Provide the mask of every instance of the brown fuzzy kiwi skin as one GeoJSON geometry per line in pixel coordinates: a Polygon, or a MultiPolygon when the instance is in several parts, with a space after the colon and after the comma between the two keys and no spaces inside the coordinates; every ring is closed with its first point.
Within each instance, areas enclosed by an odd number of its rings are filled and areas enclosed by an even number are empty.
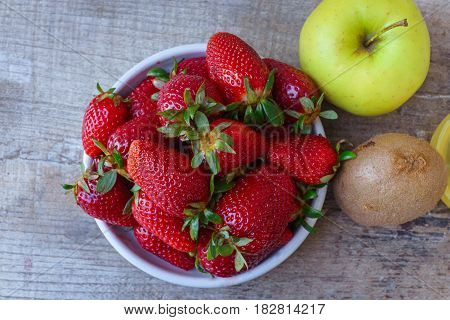
{"type": "Polygon", "coordinates": [[[434,208],[444,192],[447,182],[447,173],[445,164],[441,156],[425,141],[408,135],[395,133],[389,133],[375,136],[359,146],[354,150],[357,155],[356,159],[344,162],[334,182],[334,193],[338,206],[356,222],[365,226],[394,226],[402,224],[422,216],[434,208]]]}

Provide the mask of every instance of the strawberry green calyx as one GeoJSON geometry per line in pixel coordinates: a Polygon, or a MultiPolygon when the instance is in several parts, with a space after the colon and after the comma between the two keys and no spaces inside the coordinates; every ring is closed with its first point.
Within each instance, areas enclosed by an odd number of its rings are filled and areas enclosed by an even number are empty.
{"type": "Polygon", "coordinates": [[[99,92],[99,101],[101,101],[107,98],[111,99],[116,107],[120,105],[121,102],[127,103],[130,102],[128,98],[122,98],[119,94],[115,93],[115,88],[111,88],[106,91],[104,91],[100,84],[97,81],[96,87],[99,92]]]}
{"type": "Polygon", "coordinates": [[[197,203],[191,203],[184,211],[186,218],[184,219],[184,223],[182,227],[182,230],[189,226],[190,235],[192,240],[196,241],[198,238],[198,234],[201,227],[206,227],[209,223],[218,224],[222,223],[220,216],[215,213],[210,209],[206,207],[206,203],[201,202],[197,203]]]}
{"type": "Polygon", "coordinates": [[[207,259],[212,260],[219,256],[219,255],[225,257],[229,256],[235,252],[235,270],[239,272],[245,266],[248,270],[248,265],[246,261],[239,248],[248,244],[254,240],[244,237],[240,238],[230,235],[228,226],[225,226],[220,229],[212,233],[211,238],[207,246],[207,259]]]}
{"type": "MultiPolygon", "coordinates": [[[[164,69],[160,67],[154,67],[149,70],[147,74],[147,76],[152,77],[154,77],[153,84],[156,88],[161,89],[163,85],[167,82],[172,78],[177,75],[178,71],[178,64],[183,60],[177,61],[175,57],[173,57],[173,64],[172,68],[170,72],[168,72],[164,69]]],[[[157,96],[157,94],[154,99],[152,95],[152,100],[156,100],[157,96]]],[[[185,74],[186,70],[184,70],[180,73],[185,74]]]]}
{"type": "Polygon", "coordinates": [[[99,141],[93,138],[92,139],[94,143],[105,155],[99,160],[97,167],[97,171],[100,176],[104,177],[108,172],[113,171],[117,174],[119,174],[129,181],[133,182],[127,171],[125,170],[124,161],[120,153],[115,149],[111,152],[99,141]],[[104,172],[104,167],[106,166],[112,169],[110,171],[104,172]]]}
{"type": "Polygon", "coordinates": [[[153,68],[152,68],[148,71],[147,76],[154,77],[154,78],[163,82],[165,82],[169,81],[170,77],[169,73],[167,71],[160,67],[155,67],[153,68]]]}
{"type": "Polygon", "coordinates": [[[80,165],[82,173],[81,177],[73,183],[71,184],[62,184],[62,189],[66,190],[66,194],[72,192],[75,199],[76,201],[78,189],[76,188],[80,188],[83,190],[88,193],[92,193],[88,186],[85,180],[95,180],[99,177],[96,173],[91,171],[91,168],[85,168],[84,164],[82,162],[80,165]]]}
{"type": "Polygon", "coordinates": [[[242,117],[245,124],[262,125],[269,123],[275,127],[281,126],[284,122],[284,114],[275,101],[271,97],[271,93],[274,83],[276,70],[274,69],[269,73],[268,78],[262,93],[258,95],[251,86],[248,77],[244,77],[244,84],[246,93],[245,100],[241,103],[233,103],[227,106],[227,110],[232,118],[238,119],[242,117]]]}
{"type": "Polygon", "coordinates": [[[293,126],[294,134],[307,134],[311,133],[312,124],[317,117],[320,117],[325,119],[334,120],[338,118],[338,116],[336,112],[332,110],[321,111],[322,104],[324,99],[324,94],[322,93],[318,100],[316,97],[309,98],[307,97],[303,97],[298,100],[303,108],[304,112],[300,112],[293,110],[285,110],[285,113],[291,117],[297,119],[293,126]]]}
{"type": "Polygon", "coordinates": [[[233,139],[222,131],[231,125],[231,123],[221,123],[211,130],[208,117],[219,113],[225,109],[225,107],[209,98],[205,94],[205,85],[202,83],[195,96],[195,101],[191,96],[190,92],[187,88],[184,93],[184,100],[187,108],[180,110],[168,109],[159,114],[170,122],[157,130],[168,137],[178,137],[183,141],[190,141],[194,155],[191,161],[191,166],[197,169],[205,160],[214,176],[220,171],[220,166],[217,154],[219,152],[236,153],[232,148],[233,144],[233,139]]]}
{"type": "Polygon", "coordinates": [[[132,196],[130,198],[127,202],[124,208],[122,213],[125,215],[127,214],[131,214],[132,210],[132,203],[134,202],[136,206],[138,205],[139,195],[140,186],[136,184],[134,184],[132,188],[129,190],[132,192],[132,196]]]}
{"type": "Polygon", "coordinates": [[[336,151],[338,154],[338,160],[337,164],[333,166],[333,173],[329,175],[324,176],[319,180],[324,184],[326,184],[334,177],[338,170],[342,162],[345,161],[355,159],[357,156],[355,152],[348,150],[340,151],[341,149],[342,144],[346,143],[350,145],[352,145],[350,143],[345,140],[341,140],[337,142],[336,147],[336,151]]]}

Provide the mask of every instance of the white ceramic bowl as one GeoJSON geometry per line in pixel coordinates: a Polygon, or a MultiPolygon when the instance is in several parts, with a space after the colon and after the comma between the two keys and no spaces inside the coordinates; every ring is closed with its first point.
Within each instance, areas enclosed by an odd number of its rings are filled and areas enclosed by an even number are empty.
{"type": "MultiPolygon", "coordinates": [[[[256,278],[268,272],[286,260],[303,242],[309,233],[302,227],[297,230],[291,240],[284,246],[272,254],[256,267],[248,271],[229,278],[212,277],[193,270],[187,272],[171,265],[141,248],[135,239],[132,232],[124,228],[113,226],[99,220],[95,220],[105,237],[116,250],[121,255],[132,264],[148,274],[165,281],[175,284],[192,287],[207,288],[225,287],[239,284],[256,278]]],[[[126,96],[145,78],[148,71],[151,67],[158,66],[170,70],[174,57],[178,59],[205,56],[206,44],[190,44],[176,47],[159,52],[140,62],[123,75],[113,86],[120,95],[126,96]]],[[[318,191],[318,196],[311,205],[316,209],[321,210],[326,196],[327,186],[318,191]]],[[[318,118],[313,125],[313,133],[325,136],[324,128],[318,118]]],[[[83,161],[86,166],[90,166],[91,158],[84,153],[83,161]]],[[[307,218],[306,222],[312,226],[316,223],[316,219],[307,218]]]]}

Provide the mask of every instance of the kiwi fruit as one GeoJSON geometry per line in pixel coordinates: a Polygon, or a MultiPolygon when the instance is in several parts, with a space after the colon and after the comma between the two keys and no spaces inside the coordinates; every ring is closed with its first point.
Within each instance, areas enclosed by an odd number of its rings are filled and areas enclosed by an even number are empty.
{"type": "Polygon", "coordinates": [[[393,226],[402,224],[422,216],[435,207],[444,192],[447,182],[447,173],[444,161],[438,153],[425,141],[408,135],[396,133],[388,133],[375,136],[359,146],[354,150],[357,155],[355,159],[344,162],[334,182],[334,193],[338,206],[357,223],[367,226],[393,226]]]}

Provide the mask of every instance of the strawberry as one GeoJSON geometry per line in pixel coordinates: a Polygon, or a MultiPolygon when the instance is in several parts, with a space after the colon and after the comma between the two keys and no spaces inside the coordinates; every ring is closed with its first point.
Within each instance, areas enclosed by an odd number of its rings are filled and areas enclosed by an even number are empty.
{"type": "Polygon", "coordinates": [[[254,254],[273,250],[277,245],[282,234],[287,227],[292,215],[300,209],[300,205],[296,199],[296,186],[290,177],[281,171],[267,166],[264,166],[256,170],[239,179],[234,187],[222,195],[214,210],[222,219],[223,224],[218,227],[229,226],[229,233],[236,237],[252,239],[252,241],[241,247],[243,252],[254,254]]]}
{"type": "Polygon", "coordinates": [[[179,251],[171,247],[163,242],[157,237],[148,232],[149,231],[142,227],[134,228],[134,233],[135,237],[142,248],[150,252],[168,262],[171,264],[187,271],[193,269],[194,265],[195,259],[184,252],[179,251]]]}
{"type": "MultiPolygon", "coordinates": [[[[264,137],[261,134],[242,123],[237,121],[225,119],[217,119],[211,123],[211,127],[216,128],[219,124],[228,123],[232,124],[221,131],[231,138],[230,145],[234,152],[219,152],[218,157],[220,168],[220,175],[222,176],[226,175],[234,170],[247,165],[253,162],[258,158],[264,156],[267,150],[267,144],[264,137]]],[[[214,141],[214,139],[208,139],[205,141],[214,141]]]]}
{"type": "Polygon", "coordinates": [[[127,167],[129,175],[141,188],[144,193],[151,197],[157,206],[164,209],[168,214],[180,217],[184,217],[183,211],[190,203],[207,202],[209,198],[209,183],[210,177],[199,169],[193,169],[190,165],[190,161],[189,156],[172,149],[170,149],[163,145],[158,145],[151,141],[146,141],[134,140],[129,150],[127,167]]]}
{"type": "Polygon", "coordinates": [[[77,204],[89,215],[93,217],[107,222],[114,225],[132,227],[137,225],[132,215],[129,213],[124,212],[132,195],[122,177],[118,177],[113,185],[107,190],[99,190],[99,185],[100,181],[95,177],[89,176],[85,174],[76,184],[72,185],[67,184],[62,187],[67,190],[73,189],[77,204]]]}
{"type": "Polygon", "coordinates": [[[151,140],[157,142],[162,138],[156,128],[155,122],[152,122],[151,118],[146,116],[142,116],[133,119],[125,123],[116,129],[110,136],[107,143],[107,148],[111,153],[115,149],[120,153],[123,159],[128,159],[128,154],[129,148],[133,140],[151,140]]]}
{"type": "Polygon", "coordinates": [[[324,96],[320,92],[314,81],[307,75],[300,70],[294,67],[279,61],[268,58],[262,59],[270,70],[276,70],[274,84],[272,90],[273,97],[278,104],[287,113],[286,121],[290,123],[296,122],[297,128],[294,127],[295,131],[302,131],[305,125],[309,127],[318,116],[328,119],[336,119],[337,115],[333,110],[321,111],[321,106],[324,96]]]}
{"type": "Polygon", "coordinates": [[[82,125],[82,141],[84,149],[87,155],[94,157],[99,155],[103,152],[93,143],[92,137],[104,144],[106,144],[109,137],[115,130],[118,127],[127,121],[128,114],[128,109],[124,101],[120,95],[114,93],[114,89],[112,88],[105,92],[98,83],[97,88],[100,93],[91,101],[85,112],[82,125]]]}
{"type": "Polygon", "coordinates": [[[292,66],[276,60],[268,58],[263,58],[264,62],[270,70],[276,69],[274,85],[273,86],[272,93],[274,98],[282,109],[290,109],[295,110],[301,113],[305,111],[300,102],[300,98],[305,97],[311,98],[314,97],[318,98],[320,94],[317,86],[311,78],[301,71],[292,66]]]}
{"type": "Polygon", "coordinates": [[[214,83],[207,79],[200,76],[180,74],[174,77],[163,86],[158,96],[157,108],[159,112],[164,113],[159,117],[161,125],[165,125],[173,121],[168,121],[167,116],[174,112],[174,111],[187,109],[190,103],[185,101],[186,91],[189,92],[192,101],[192,105],[195,101],[203,100],[207,97],[218,103],[222,103],[222,94],[215,85],[214,83]],[[202,97],[197,97],[197,93],[201,87],[202,97]]]}
{"type": "Polygon", "coordinates": [[[285,245],[292,239],[293,235],[292,231],[288,228],[286,228],[286,229],[283,233],[280,239],[279,247],[280,245],[280,247],[285,245]]]}
{"type": "Polygon", "coordinates": [[[223,91],[228,102],[239,103],[244,109],[239,111],[245,111],[244,116],[244,122],[251,123],[264,124],[268,120],[272,125],[277,126],[281,125],[284,119],[284,115],[274,101],[270,97],[274,79],[274,72],[270,72],[266,65],[253,48],[238,37],[232,34],[223,32],[220,32],[213,35],[209,40],[207,45],[206,54],[209,76],[223,91]],[[251,107],[256,105],[255,110],[251,107]]]}
{"type": "Polygon", "coordinates": [[[209,78],[209,76],[205,57],[199,57],[195,58],[191,58],[185,59],[177,63],[176,68],[176,74],[183,74],[200,76],[204,78],[209,78]]]}
{"type": "Polygon", "coordinates": [[[199,240],[197,251],[197,255],[196,266],[199,271],[206,272],[219,277],[230,277],[250,269],[258,264],[262,260],[265,258],[266,254],[260,254],[252,255],[239,252],[241,251],[235,250],[226,252],[222,252],[222,254],[218,254],[213,258],[211,255],[210,243],[212,235],[209,231],[201,234],[199,240]],[[238,259],[235,257],[238,256],[238,259]]]}
{"type": "Polygon", "coordinates": [[[149,76],[139,84],[128,96],[130,103],[130,110],[132,118],[136,118],[144,115],[148,117],[151,123],[157,123],[157,101],[152,99],[152,95],[159,92],[159,88],[156,87],[155,84],[157,80],[154,76],[149,76]]]}
{"type": "Polygon", "coordinates": [[[156,206],[154,203],[144,192],[140,191],[137,202],[132,204],[132,209],[133,215],[137,222],[168,245],[179,251],[186,252],[191,252],[195,250],[195,244],[191,238],[188,230],[182,230],[183,220],[177,217],[172,216],[168,214],[163,210],[156,206]]]}
{"type": "Polygon", "coordinates": [[[269,162],[284,169],[288,173],[304,184],[316,185],[327,182],[335,170],[335,166],[339,163],[338,158],[338,154],[327,139],[321,136],[315,135],[301,135],[296,137],[276,142],[271,146],[267,156],[269,162]]]}

